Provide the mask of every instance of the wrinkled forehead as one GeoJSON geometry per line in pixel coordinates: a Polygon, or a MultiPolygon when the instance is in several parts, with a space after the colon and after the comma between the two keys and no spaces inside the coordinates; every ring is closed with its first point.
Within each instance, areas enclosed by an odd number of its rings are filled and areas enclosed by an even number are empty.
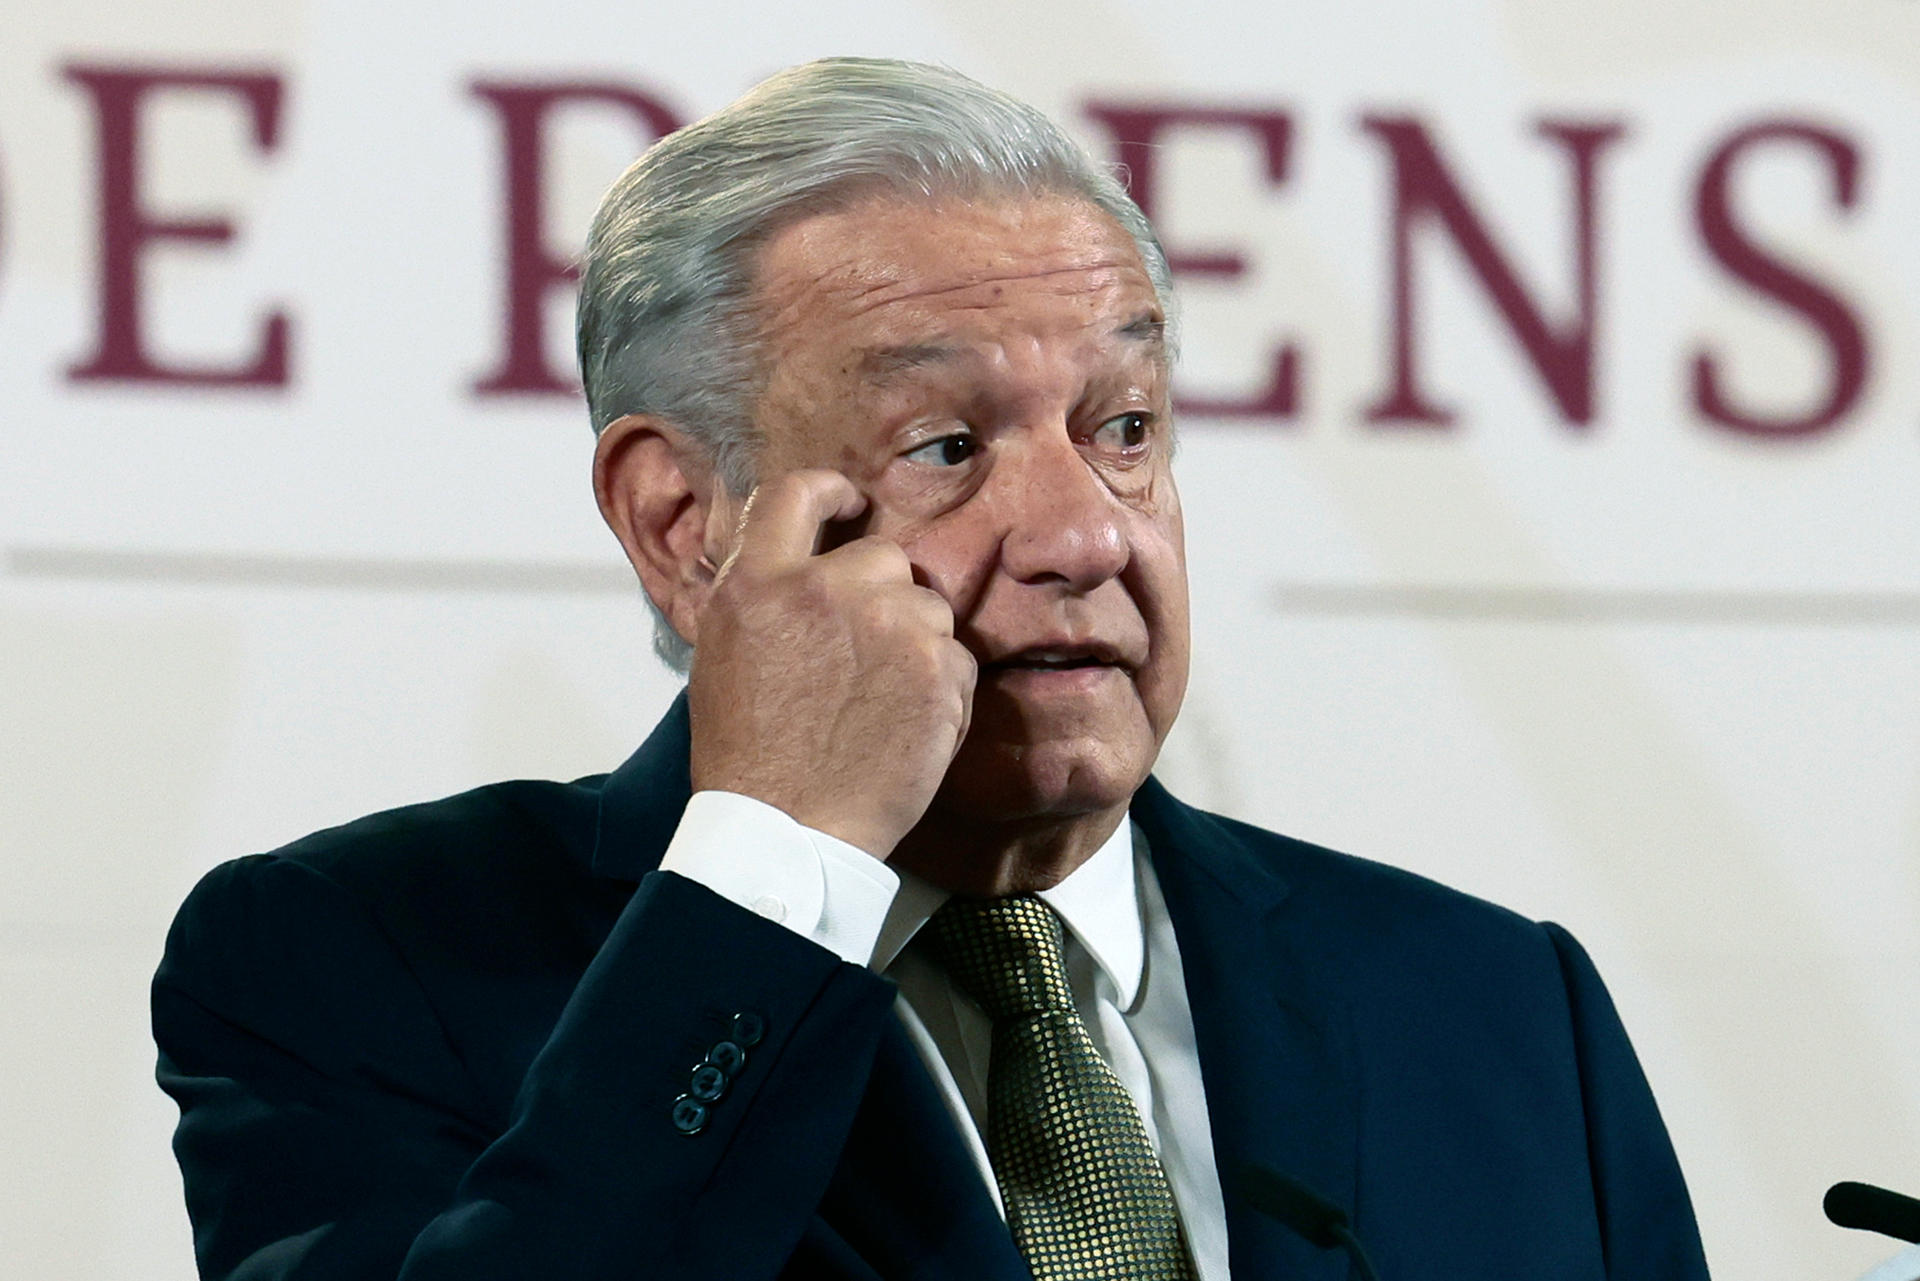
{"type": "Polygon", "coordinates": [[[966,201],[912,200],[886,195],[796,222],[769,239],[758,255],[757,287],[764,335],[774,357],[833,341],[853,359],[873,348],[939,347],[1020,334],[1059,340],[1083,333],[1101,340],[1164,334],[1164,314],[1133,239],[1100,209],[1078,198],[1048,196],[966,201]]]}

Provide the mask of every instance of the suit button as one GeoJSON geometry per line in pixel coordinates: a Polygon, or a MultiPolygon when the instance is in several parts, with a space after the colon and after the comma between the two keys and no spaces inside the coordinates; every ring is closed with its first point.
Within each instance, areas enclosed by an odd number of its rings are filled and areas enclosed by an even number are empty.
{"type": "Polygon", "coordinates": [[[758,1044],[763,1038],[765,1030],[765,1020],[759,1013],[744,1010],[733,1017],[731,1030],[732,1034],[731,1039],[743,1047],[750,1048],[758,1044]]]}
{"type": "Polygon", "coordinates": [[[729,1078],[736,1076],[744,1066],[747,1059],[746,1051],[737,1043],[729,1040],[718,1041],[708,1052],[706,1062],[716,1067],[729,1078]]]}
{"type": "Polygon", "coordinates": [[[703,1103],[687,1095],[682,1095],[675,1100],[672,1109],[672,1123],[681,1134],[694,1135],[703,1130],[710,1116],[709,1108],[703,1103]]]}
{"type": "MultiPolygon", "coordinates": [[[[691,1099],[701,1104],[715,1102],[726,1092],[729,1077],[718,1067],[709,1063],[698,1067],[693,1071],[688,1091],[691,1099]]],[[[703,1120],[706,1109],[702,1108],[703,1120]]]]}

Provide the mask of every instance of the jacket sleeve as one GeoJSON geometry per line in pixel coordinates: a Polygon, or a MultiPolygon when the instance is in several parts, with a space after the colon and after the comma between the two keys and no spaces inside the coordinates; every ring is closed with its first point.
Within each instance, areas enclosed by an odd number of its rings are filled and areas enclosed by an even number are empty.
{"type": "Polygon", "coordinates": [[[246,1281],[296,1277],[313,1281],[490,1281],[495,1278],[769,1277],[779,1274],[826,1188],[863,1093],[892,999],[892,985],[686,880],[660,871],[645,877],[536,1055],[502,1128],[480,1101],[478,1087],[402,954],[350,894],[309,865],[264,855],[216,869],[191,896],[177,919],[152,993],[160,1082],[183,1110],[176,1140],[202,1277],[246,1281]],[[758,1017],[758,1039],[704,1116],[674,1111],[695,1067],[744,1012],[758,1017]]]}
{"type": "Polygon", "coordinates": [[[1676,1156],[1639,1062],[1597,971],[1577,941],[1560,926],[1549,923],[1543,926],[1556,952],[1571,1012],[1594,1190],[1607,1276],[1615,1281],[1706,1281],[1708,1274],[1692,1206],[1676,1156]]]}

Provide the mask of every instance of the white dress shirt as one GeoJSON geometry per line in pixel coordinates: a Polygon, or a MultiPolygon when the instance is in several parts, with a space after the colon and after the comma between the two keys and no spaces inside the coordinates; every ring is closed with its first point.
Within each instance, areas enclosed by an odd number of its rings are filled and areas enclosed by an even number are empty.
{"type": "MultiPolygon", "coordinates": [[[[803,826],[779,809],[738,794],[709,791],[694,794],[661,865],[897,983],[896,1012],[948,1106],[997,1205],[1001,1200],[984,1142],[991,1027],[987,1017],[955,989],[942,969],[906,945],[948,894],[824,833],[803,826]]],[[[1173,929],[1143,841],[1125,819],[1110,840],[1060,884],[1039,894],[1066,924],[1065,960],[1076,1004],[1098,1051],[1131,1095],[1168,1178],[1200,1281],[1228,1281],[1226,1225],[1189,1005],[1173,929]]]]}

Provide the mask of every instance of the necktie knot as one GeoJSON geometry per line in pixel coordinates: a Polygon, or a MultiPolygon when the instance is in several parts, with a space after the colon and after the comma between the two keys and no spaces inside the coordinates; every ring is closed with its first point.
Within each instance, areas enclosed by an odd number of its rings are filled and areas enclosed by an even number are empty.
{"type": "Polygon", "coordinates": [[[1046,904],[1030,895],[990,900],[951,899],[927,922],[927,942],[951,978],[995,1023],[1050,1011],[1073,1011],[1073,1001],[1062,952],[1063,928],[1061,920],[1046,904]]]}

